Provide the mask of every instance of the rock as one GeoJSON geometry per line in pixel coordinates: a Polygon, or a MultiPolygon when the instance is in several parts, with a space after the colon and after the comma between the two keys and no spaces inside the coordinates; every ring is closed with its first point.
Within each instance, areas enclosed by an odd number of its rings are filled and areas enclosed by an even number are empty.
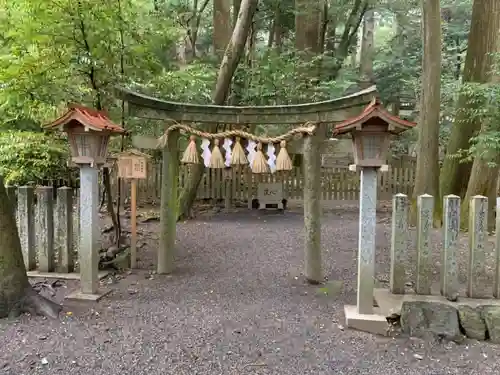
{"type": "Polygon", "coordinates": [[[447,304],[419,301],[405,301],[402,306],[400,319],[402,332],[411,336],[422,337],[426,337],[430,334],[436,337],[452,341],[460,341],[462,337],[460,330],[458,312],[456,308],[447,304]]]}
{"type": "Polygon", "coordinates": [[[487,330],[485,321],[482,316],[482,308],[473,308],[469,306],[462,305],[457,307],[461,326],[464,330],[467,337],[473,339],[485,341],[486,337],[487,330]]]}
{"type": "Polygon", "coordinates": [[[113,258],[120,250],[117,246],[113,245],[107,249],[106,254],[108,257],[113,258]]]}
{"type": "Polygon", "coordinates": [[[482,316],[485,322],[488,334],[491,341],[495,343],[500,343],[500,306],[484,306],[482,310],[482,316]]]}
{"type": "Polygon", "coordinates": [[[424,357],[421,355],[416,353],[416,354],[413,355],[414,358],[418,360],[422,360],[424,357]]]}

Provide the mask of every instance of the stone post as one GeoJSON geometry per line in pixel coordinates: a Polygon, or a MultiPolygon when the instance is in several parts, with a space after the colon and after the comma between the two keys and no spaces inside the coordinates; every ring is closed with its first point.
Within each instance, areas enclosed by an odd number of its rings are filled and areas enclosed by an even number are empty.
{"type": "Polygon", "coordinates": [[[169,133],[167,146],[163,149],[162,172],[160,220],[160,246],[158,251],[157,272],[160,274],[167,274],[172,272],[174,267],[175,246],[176,236],[176,227],[178,212],[177,206],[178,204],[178,186],[179,166],[178,143],[179,133],[177,130],[169,133]]]}
{"type": "Polygon", "coordinates": [[[377,168],[361,168],[360,191],[360,209],[359,230],[358,253],[358,279],[357,302],[357,312],[360,314],[373,314],[373,297],[375,269],[375,242],[376,220],[377,186],[377,168]]]}
{"type": "Polygon", "coordinates": [[[453,300],[457,297],[458,287],[457,272],[458,274],[457,263],[458,241],[460,226],[460,197],[455,195],[448,195],[444,197],[443,208],[444,206],[443,215],[443,227],[444,233],[443,250],[441,256],[441,294],[447,298],[453,300]]]}
{"type": "Polygon", "coordinates": [[[80,189],[74,189],[73,196],[74,213],[73,220],[73,248],[78,251],[80,244],[80,189]]]}
{"type": "Polygon", "coordinates": [[[485,289],[485,285],[487,285],[487,279],[485,276],[485,251],[488,234],[488,226],[487,222],[488,210],[488,197],[477,195],[471,198],[469,213],[469,256],[468,267],[467,290],[467,296],[471,298],[488,298],[489,296],[485,289]]]}
{"type": "Polygon", "coordinates": [[[39,187],[36,192],[37,198],[36,211],[37,215],[36,226],[36,233],[38,256],[39,272],[53,272],[55,268],[54,239],[54,215],[53,192],[53,187],[39,187]]]}
{"type": "Polygon", "coordinates": [[[321,207],[320,203],[321,195],[321,153],[320,149],[321,145],[321,141],[320,134],[304,137],[303,151],[304,181],[303,195],[304,203],[304,215],[305,237],[304,249],[305,261],[305,276],[308,281],[313,284],[317,284],[323,282],[322,267],[321,240],[321,207]]]}
{"type": "Polygon", "coordinates": [[[406,275],[404,262],[407,251],[408,227],[408,197],[404,194],[397,194],[393,197],[392,208],[392,223],[390,273],[390,291],[394,294],[405,294],[405,289],[406,275]]]}
{"type": "Polygon", "coordinates": [[[74,271],[73,246],[73,190],[69,187],[60,187],[57,192],[56,213],[57,217],[56,224],[56,242],[58,250],[58,271],[64,273],[70,273],[74,271]]]}
{"type": "Polygon", "coordinates": [[[98,295],[99,280],[98,275],[98,263],[99,259],[98,252],[99,228],[98,225],[99,196],[98,169],[83,164],[80,168],[80,235],[79,258],[81,293],[85,295],[98,295]]]}
{"type": "Polygon", "coordinates": [[[432,256],[430,243],[431,233],[433,226],[434,204],[434,197],[427,194],[418,196],[417,201],[417,228],[416,232],[417,254],[417,266],[416,289],[416,294],[431,295],[432,275],[432,256]]]}
{"type": "MultiPolygon", "coordinates": [[[[8,185],[4,188],[6,188],[7,195],[11,203],[11,206],[15,213],[17,212],[17,187],[15,186],[10,186],[8,185]]],[[[16,222],[17,220],[17,214],[16,216],[16,222]]]]}
{"type": "Polygon", "coordinates": [[[17,215],[19,222],[19,234],[23,255],[24,263],[27,271],[31,271],[36,269],[36,256],[35,233],[34,206],[34,188],[30,186],[21,186],[18,190],[18,200],[17,215]]]}
{"type": "Polygon", "coordinates": [[[495,273],[493,291],[493,296],[496,298],[500,298],[500,234],[500,197],[496,197],[496,219],[495,234],[496,232],[495,241],[495,273]]]}

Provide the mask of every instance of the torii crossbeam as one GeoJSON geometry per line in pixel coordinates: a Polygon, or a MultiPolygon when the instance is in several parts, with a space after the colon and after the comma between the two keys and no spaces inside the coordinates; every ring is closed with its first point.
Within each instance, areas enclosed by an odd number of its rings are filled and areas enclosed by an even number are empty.
{"type": "MultiPolygon", "coordinates": [[[[121,88],[117,89],[117,97],[127,102],[130,116],[141,118],[164,120],[170,122],[208,124],[220,123],[225,124],[243,124],[247,125],[260,124],[304,124],[308,122],[316,124],[319,130],[313,135],[304,135],[303,158],[305,179],[304,184],[305,266],[305,276],[310,282],[315,284],[323,282],[321,254],[321,204],[321,148],[326,132],[322,131],[326,126],[335,124],[357,114],[377,96],[376,86],[372,86],[356,93],[339,98],[315,103],[275,106],[228,106],[189,104],[162,100],[121,88]]],[[[178,168],[179,158],[177,145],[178,137],[178,130],[169,133],[167,145],[163,150],[163,180],[161,194],[161,230],[157,269],[158,273],[170,273],[173,269],[174,250],[176,233],[178,184],[178,168]]]]}

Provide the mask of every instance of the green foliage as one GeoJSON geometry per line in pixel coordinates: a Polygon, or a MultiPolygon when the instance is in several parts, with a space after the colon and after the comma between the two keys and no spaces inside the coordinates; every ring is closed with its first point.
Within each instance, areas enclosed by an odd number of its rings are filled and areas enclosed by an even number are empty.
{"type": "Polygon", "coordinates": [[[481,123],[481,131],[470,139],[470,148],[459,153],[458,157],[462,157],[464,161],[472,161],[474,157],[479,157],[488,163],[492,166],[497,165],[500,161],[499,157],[500,153],[500,108],[498,104],[500,101],[500,83],[496,82],[492,82],[487,84],[471,84],[463,85],[461,92],[467,99],[469,105],[459,110],[465,114],[466,121],[477,121],[481,123]]]}
{"type": "Polygon", "coordinates": [[[41,133],[9,131],[0,133],[0,173],[4,178],[6,184],[15,185],[24,185],[36,183],[43,180],[47,180],[63,178],[67,177],[69,170],[67,166],[68,154],[67,140],[61,139],[41,133]]]}
{"type": "MultiPolygon", "coordinates": [[[[122,120],[122,104],[113,97],[113,86],[121,85],[171,100],[198,103],[210,103],[220,63],[210,53],[213,31],[212,2],[202,9],[204,1],[176,0],[115,0],[108,2],[57,0],[0,0],[0,131],[9,129],[39,131],[40,125],[53,119],[66,107],[67,101],[105,108],[118,123],[122,120]],[[178,56],[181,44],[188,49],[186,62],[178,56]],[[191,29],[198,19],[199,25],[194,43],[191,29]],[[196,46],[196,54],[189,50],[192,41],[196,46]]],[[[324,53],[312,58],[305,58],[294,49],[294,1],[261,0],[253,25],[255,44],[242,61],[234,78],[229,102],[234,105],[268,105],[301,103],[328,99],[342,95],[358,78],[357,68],[345,66],[339,75],[330,73],[337,69],[336,50],[354,1],[348,0],[328,0],[328,23],[324,53]],[[277,25],[283,30],[280,48],[272,44],[271,32],[277,25]]],[[[377,50],[374,61],[376,83],[384,103],[396,99],[418,101],[420,87],[422,49],[419,1],[375,1],[377,25],[375,32],[377,50]]],[[[472,0],[442,0],[443,18],[442,143],[444,143],[454,118],[459,83],[470,20],[472,0]]],[[[147,120],[123,117],[125,125],[133,134],[161,135],[164,124],[147,120]]],[[[393,152],[406,152],[416,138],[416,132],[408,132],[393,143],[393,152]]],[[[256,132],[273,134],[285,131],[287,126],[275,125],[257,128],[256,132]]]]}

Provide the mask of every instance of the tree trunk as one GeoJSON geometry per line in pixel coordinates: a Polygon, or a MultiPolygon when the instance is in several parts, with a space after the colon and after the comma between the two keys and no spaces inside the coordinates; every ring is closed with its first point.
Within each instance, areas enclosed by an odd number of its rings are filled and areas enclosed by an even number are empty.
{"type": "MultiPolygon", "coordinates": [[[[335,50],[337,46],[336,39],[337,23],[335,19],[330,18],[327,27],[326,33],[325,52],[328,54],[332,54],[335,50]]],[[[330,14],[329,17],[333,17],[330,14]]]]}
{"type": "Polygon", "coordinates": [[[6,192],[2,178],[0,176],[0,318],[13,317],[25,312],[31,313],[33,315],[41,315],[57,319],[61,306],[37,294],[32,288],[28,280],[24,263],[19,237],[12,206],[6,192]]]}
{"type": "MultiPolygon", "coordinates": [[[[463,200],[463,203],[461,207],[461,225],[465,230],[468,226],[469,204],[472,197],[476,195],[482,195],[491,198],[491,190],[496,188],[499,169],[498,164],[494,167],[490,167],[488,164],[489,160],[488,160],[479,156],[474,159],[470,177],[468,183],[467,191],[463,200]]],[[[495,196],[488,202],[489,210],[488,218],[491,218],[496,206],[495,196]]],[[[498,157],[494,161],[497,163],[500,161],[498,157]]]]}
{"type": "Polygon", "coordinates": [[[220,66],[215,90],[213,96],[213,104],[220,105],[224,104],[229,93],[232,79],[238,65],[245,50],[245,46],[250,30],[253,17],[257,7],[258,1],[256,0],[242,0],[241,3],[237,21],[220,66]]]}
{"type": "MultiPolygon", "coordinates": [[[[462,228],[468,228],[469,203],[471,198],[476,195],[482,195],[489,198],[488,205],[488,223],[491,230],[494,225],[495,211],[496,210],[497,182],[500,169],[500,154],[495,150],[489,150],[487,149],[483,152],[479,152],[475,157],[472,165],[471,174],[468,183],[466,192],[461,209],[462,228]],[[490,161],[496,166],[489,166],[490,161]]],[[[490,121],[496,121],[488,118],[483,120],[481,128],[481,132],[487,132],[490,128],[490,121]]],[[[492,77],[492,84],[500,84],[500,76],[492,77]]],[[[492,64],[491,69],[495,68],[492,64]]]]}
{"type": "MultiPolygon", "coordinates": [[[[225,52],[221,63],[213,96],[212,103],[218,105],[223,105],[228,97],[232,80],[237,67],[245,50],[245,46],[249,33],[253,17],[257,7],[258,0],[241,0],[237,21],[230,40],[225,52]]],[[[198,187],[203,175],[204,168],[200,167],[192,170],[187,186],[184,187],[180,197],[180,207],[179,212],[180,218],[188,217],[193,203],[196,197],[198,187]]],[[[217,124],[213,124],[206,131],[213,132],[217,131],[217,124]]]]}
{"type": "Polygon", "coordinates": [[[202,16],[208,4],[209,0],[204,0],[198,10],[198,6],[199,0],[194,0],[193,5],[191,17],[189,22],[188,37],[189,42],[191,51],[191,55],[192,59],[196,59],[197,53],[196,46],[198,38],[198,34],[202,16]]]}
{"type": "Polygon", "coordinates": [[[241,4],[241,0],[233,0],[233,5],[232,3],[233,8],[232,27],[234,31],[234,29],[237,21],[240,8],[241,4]]]}
{"type": "Polygon", "coordinates": [[[113,226],[115,233],[115,242],[117,246],[120,246],[121,235],[120,230],[121,226],[119,222],[120,219],[115,211],[114,207],[113,196],[111,192],[111,180],[109,168],[105,167],[103,169],[103,183],[106,194],[106,209],[112,221],[113,226]]]}
{"type": "Polygon", "coordinates": [[[360,60],[360,75],[363,82],[374,83],[373,70],[374,46],[375,13],[374,10],[375,9],[371,8],[365,12],[363,20],[363,31],[361,47],[360,60]]]}
{"type": "MultiPolygon", "coordinates": [[[[418,128],[417,158],[416,173],[412,208],[416,208],[416,198],[423,194],[429,194],[435,197],[435,205],[440,207],[439,190],[439,148],[440,102],[441,53],[441,29],[440,6],[439,0],[422,0],[422,37],[423,47],[421,104],[418,128]]],[[[416,215],[416,209],[412,209],[412,222],[416,215]]],[[[435,212],[440,213],[439,207],[435,212]]]]}
{"type": "MultiPolygon", "coordinates": [[[[488,81],[493,57],[491,53],[495,51],[499,40],[500,4],[499,0],[475,0],[473,5],[471,25],[468,41],[468,48],[464,66],[463,82],[469,82],[484,83],[488,81]]],[[[462,163],[460,159],[448,156],[469,148],[469,140],[480,128],[480,122],[475,119],[471,119],[470,112],[480,104],[462,94],[458,101],[458,109],[447,147],[447,155],[443,164],[440,183],[440,195],[456,194],[462,197],[465,195],[472,166],[470,162],[462,163]]]]}
{"type": "Polygon", "coordinates": [[[318,42],[319,46],[319,53],[322,54],[325,52],[326,46],[326,36],[328,27],[329,19],[329,5],[327,1],[323,1],[323,3],[321,15],[321,24],[319,30],[318,42]]]}
{"type": "Polygon", "coordinates": [[[329,72],[329,80],[335,80],[346,59],[351,52],[352,64],[356,66],[357,39],[357,35],[360,25],[365,13],[369,5],[369,0],[355,0],[346,22],[339,42],[333,54],[336,60],[334,65],[329,72]]]}
{"type": "Polygon", "coordinates": [[[214,0],[213,5],[213,43],[214,51],[217,56],[222,57],[226,48],[226,47],[231,35],[231,0],[214,0]]]}
{"type": "Polygon", "coordinates": [[[295,29],[296,33],[295,46],[297,50],[304,51],[308,51],[314,54],[319,53],[320,51],[319,43],[320,39],[321,17],[322,13],[322,5],[320,1],[312,0],[295,0],[295,9],[296,13],[295,18],[295,29]]]}

